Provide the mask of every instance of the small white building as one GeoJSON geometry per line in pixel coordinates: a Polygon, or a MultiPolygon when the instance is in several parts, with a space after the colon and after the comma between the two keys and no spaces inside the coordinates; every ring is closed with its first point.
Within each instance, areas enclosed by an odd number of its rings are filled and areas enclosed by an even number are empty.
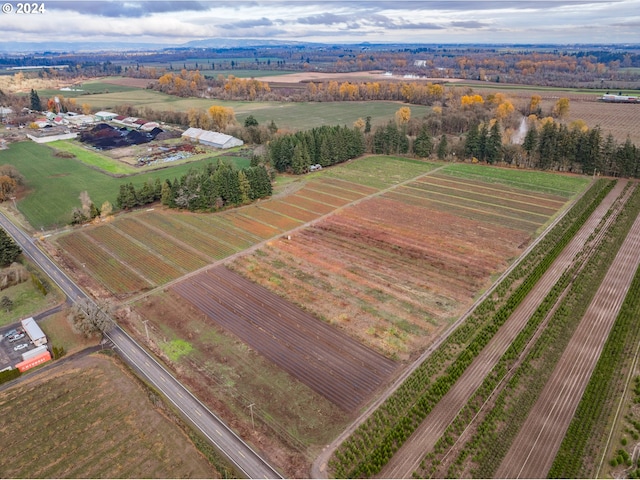
{"type": "Polygon", "coordinates": [[[97,121],[110,121],[118,117],[118,114],[116,113],[105,111],[100,111],[94,114],[95,118],[96,116],[97,121]]]}
{"type": "Polygon", "coordinates": [[[36,322],[33,317],[29,317],[21,322],[24,329],[28,336],[35,346],[39,346],[47,344],[47,339],[44,333],[36,322]]]}
{"type": "Polygon", "coordinates": [[[182,137],[191,141],[221,149],[226,149],[243,145],[243,141],[235,137],[218,132],[210,131],[192,127],[183,132],[182,137]]]}

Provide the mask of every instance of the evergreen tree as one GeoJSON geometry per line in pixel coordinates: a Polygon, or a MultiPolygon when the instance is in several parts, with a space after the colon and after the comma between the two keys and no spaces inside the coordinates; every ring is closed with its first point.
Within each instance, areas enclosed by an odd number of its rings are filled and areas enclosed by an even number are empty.
{"type": "Polygon", "coordinates": [[[0,228],[0,266],[4,267],[13,263],[22,252],[21,248],[19,246],[7,233],[4,229],[0,228]]]}
{"type": "Polygon", "coordinates": [[[13,308],[14,304],[13,302],[8,296],[4,295],[0,300],[0,307],[8,312],[10,312],[13,308]]]}
{"type": "Polygon", "coordinates": [[[366,134],[370,133],[371,129],[371,116],[367,116],[365,120],[365,122],[364,133],[366,134]]]}
{"type": "Polygon", "coordinates": [[[165,180],[165,181],[162,185],[161,197],[161,201],[162,205],[171,207],[173,203],[173,197],[171,187],[171,183],[169,180],[165,180]]]}
{"type": "Polygon", "coordinates": [[[423,158],[428,157],[431,153],[433,149],[433,142],[429,133],[426,125],[423,125],[420,131],[415,140],[413,150],[415,155],[423,158]]]}
{"type": "Polygon", "coordinates": [[[492,126],[490,130],[489,135],[487,139],[485,151],[486,153],[486,161],[491,164],[501,161],[502,157],[501,153],[502,145],[502,135],[500,129],[500,124],[496,121],[492,126]]]}
{"type": "Polygon", "coordinates": [[[476,156],[479,160],[483,161],[487,161],[487,155],[488,151],[487,151],[489,144],[489,128],[487,123],[485,122],[482,126],[479,133],[477,149],[476,156]]]}
{"type": "Polygon", "coordinates": [[[30,106],[31,110],[38,111],[38,112],[42,111],[42,106],[41,101],[37,92],[33,89],[31,89],[30,96],[30,106]]]}
{"type": "Polygon", "coordinates": [[[259,124],[257,120],[253,115],[249,115],[245,120],[244,123],[244,127],[246,128],[253,127],[257,127],[259,124]]]}
{"type": "Polygon", "coordinates": [[[238,173],[238,180],[240,195],[240,202],[243,204],[250,202],[251,186],[246,174],[242,169],[238,173]]]}
{"type": "Polygon", "coordinates": [[[478,156],[479,146],[479,139],[480,135],[479,124],[475,123],[470,127],[467,133],[465,140],[464,151],[466,157],[478,156]]]}
{"type": "Polygon", "coordinates": [[[536,149],[537,145],[538,137],[538,133],[534,124],[529,129],[525,135],[522,146],[526,153],[529,159],[536,149]]]}
{"type": "Polygon", "coordinates": [[[445,134],[444,133],[441,137],[437,147],[437,153],[438,159],[443,160],[446,158],[447,153],[448,149],[447,138],[445,134]]]}

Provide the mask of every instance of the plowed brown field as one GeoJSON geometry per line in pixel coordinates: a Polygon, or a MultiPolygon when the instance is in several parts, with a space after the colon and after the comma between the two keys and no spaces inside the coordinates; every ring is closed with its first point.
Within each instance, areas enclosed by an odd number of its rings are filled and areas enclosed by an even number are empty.
{"type": "Polygon", "coordinates": [[[396,368],[396,364],[362,345],[278,296],[223,267],[215,267],[175,285],[172,289],[222,327],[236,335],[251,347],[299,380],[347,411],[354,411],[385,382],[396,368]]]}

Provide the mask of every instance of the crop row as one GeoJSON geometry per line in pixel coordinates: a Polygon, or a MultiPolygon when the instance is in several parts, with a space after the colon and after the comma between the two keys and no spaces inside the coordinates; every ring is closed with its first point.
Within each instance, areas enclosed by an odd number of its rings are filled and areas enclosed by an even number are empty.
{"type": "Polygon", "coordinates": [[[129,269],[125,267],[102,249],[97,247],[83,235],[70,235],[60,238],[58,241],[62,248],[71,255],[79,266],[81,265],[88,270],[116,295],[127,294],[140,291],[150,286],[147,282],[129,269]]]}
{"type": "Polygon", "coordinates": [[[469,206],[451,199],[444,201],[424,196],[416,195],[407,190],[396,189],[396,190],[384,193],[383,197],[402,202],[408,205],[416,206],[424,208],[434,208],[460,217],[492,224],[504,227],[531,233],[537,229],[543,222],[539,221],[533,222],[526,221],[521,219],[516,216],[508,216],[498,212],[494,213],[489,212],[480,206],[469,206]]]}
{"type": "Polygon", "coordinates": [[[243,210],[237,210],[228,214],[226,217],[234,227],[248,232],[262,239],[267,239],[279,234],[283,232],[282,231],[273,226],[268,225],[243,214],[243,210]]]}
{"type": "Polygon", "coordinates": [[[278,230],[285,231],[289,230],[301,225],[301,221],[289,216],[282,214],[280,214],[264,208],[260,205],[253,205],[244,208],[241,213],[250,217],[257,221],[261,222],[278,229],[278,230]]]}
{"type": "Polygon", "coordinates": [[[319,215],[324,215],[331,212],[335,210],[335,207],[321,202],[319,201],[308,198],[302,194],[297,192],[293,194],[288,196],[283,200],[288,204],[294,205],[303,209],[308,210],[319,215]]]}
{"type": "Polygon", "coordinates": [[[371,195],[379,191],[379,189],[370,187],[360,184],[348,181],[343,179],[333,177],[324,177],[316,179],[314,183],[317,183],[323,186],[328,185],[339,188],[344,191],[354,192],[360,195],[360,197],[365,196],[371,195]]]}
{"type": "Polygon", "coordinates": [[[233,227],[230,223],[226,221],[224,214],[218,215],[209,215],[190,214],[186,215],[180,215],[176,220],[194,227],[200,231],[222,243],[226,244],[235,251],[243,250],[259,242],[258,238],[246,232],[233,227]]]}
{"type": "Polygon", "coordinates": [[[522,206],[513,204],[506,206],[496,202],[492,199],[485,201],[470,198],[453,194],[440,192],[430,189],[420,188],[410,184],[399,188],[398,190],[407,195],[411,195],[440,203],[455,205],[472,210],[509,219],[514,219],[540,226],[552,215],[552,211],[547,214],[537,213],[520,208],[522,206]]]}
{"type": "Polygon", "coordinates": [[[546,206],[536,203],[536,198],[512,198],[508,195],[502,194],[499,190],[482,192],[475,189],[465,189],[447,185],[440,185],[434,182],[427,182],[422,180],[405,185],[410,188],[434,193],[450,199],[455,200],[463,204],[468,203],[474,205],[489,205],[510,211],[521,212],[540,215],[546,218],[550,217],[556,213],[563,205],[546,206]]]}
{"type": "Polygon", "coordinates": [[[262,203],[261,206],[267,209],[280,214],[286,215],[302,222],[308,222],[317,219],[320,215],[306,209],[287,203],[282,200],[271,200],[267,203],[262,203]]]}
{"type": "Polygon", "coordinates": [[[177,265],[188,271],[192,271],[204,267],[207,263],[204,259],[193,252],[176,243],[169,237],[164,236],[148,226],[140,222],[134,217],[124,217],[111,224],[116,228],[143,242],[150,248],[175,265],[177,265]]]}
{"type": "Polygon", "coordinates": [[[519,268],[515,268],[503,281],[504,287],[496,294],[482,302],[468,319],[447,338],[436,351],[411,374],[408,378],[336,451],[330,465],[336,476],[355,478],[377,474],[422,421],[435,404],[441,399],[529,292],[612,187],[614,182],[602,180],[596,183],[549,233],[549,241],[540,241],[527,257],[531,259],[519,268]],[[522,280],[517,287],[512,288],[515,282],[522,280]]]}
{"type": "Polygon", "coordinates": [[[554,461],[549,474],[553,478],[575,478],[595,475],[595,472],[585,471],[585,467],[581,459],[585,458],[588,446],[591,442],[605,438],[606,423],[610,415],[610,409],[604,408],[621,395],[620,388],[623,366],[626,358],[631,358],[640,338],[640,330],[636,322],[640,315],[640,268],[638,268],[613,327],[606,342],[601,355],[554,461]]]}
{"type": "Polygon", "coordinates": [[[180,239],[185,243],[198,250],[215,259],[222,259],[234,253],[234,249],[208,236],[197,229],[175,220],[168,216],[154,213],[151,213],[144,216],[144,222],[161,229],[166,233],[172,236],[180,239]]]}
{"type": "Polygon", "coordinates": [[[502,198],[539,205],[549,208],[559,209],[567,202],[566,198],[529,190],[515,188],[507,186],[503,184],[495,184],[465,180],[459,177],[454,177],[439,173],[435,173],[431,175],[422,177],[418,182],[422,183],[435,185],[488,195],[496,195],[502,198]]]}
{"type": "Polygon", "coordinates": [[[182,273],[179,269],[167,263],[141,246],[114,229],[109,225],[89,230],[85,233],[95,240],[126,265],[146,278],[157,285],[164,283],[180,276],[182,273]]]}
{"type": "MultiPolygon", "coordinates": [[[[478,426],[478,432],[459,454],[446,475],[454,477],[460,474],[459,469],[466,458],[472,456],[477,466],[473,474],[483,477],[492,477],[547,381],[593,297],[616,254],[630,227],[630,223],[623,220],[618,222],[612,230],[608,230],[605,237],[582,269],[579,263],[564,273],[502,357],[492,372],[485,380],[470,402],[436,445],[435,454],[442,453],[462,431],[468,425],[468,421],[477,411],[478,406],[491,395],[494,389],[527,346],[552,307],[556,304],[563,291],[569,286],[569,292],[564,298],[523,362],[513,371],[505,389],[499,394],[495,406],[478,426]]],[[[437,463],[435,455],[430,455],[433,472],[437,463]]]]}

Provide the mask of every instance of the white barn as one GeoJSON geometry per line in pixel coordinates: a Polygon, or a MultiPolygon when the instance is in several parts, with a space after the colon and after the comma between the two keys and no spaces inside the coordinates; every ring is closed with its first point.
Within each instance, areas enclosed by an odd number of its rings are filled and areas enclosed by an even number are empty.
{"type": "Polygon", "coordinates": [[[192,127],[182,133],[182,137],[191,141],[214,147],[216,148],[225,149],[243,145],[243,141],[235,137],[218,132],[210,131],[192,127]]]}

